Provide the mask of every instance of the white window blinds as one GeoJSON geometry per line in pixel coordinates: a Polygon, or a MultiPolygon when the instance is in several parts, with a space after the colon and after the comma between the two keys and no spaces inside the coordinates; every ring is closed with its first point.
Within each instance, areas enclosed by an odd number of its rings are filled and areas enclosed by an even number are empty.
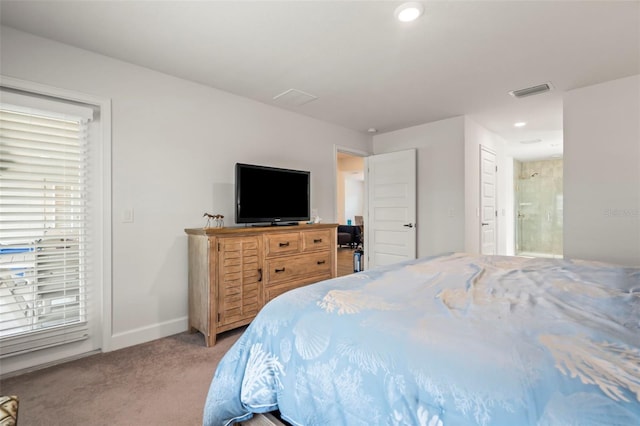
{"type": "Polygon", "coordinates": [[[87,119],[24,109],[0,104],[0,357],[12,355],[88,338],[87,305],[89,294],[88,278],[89,227],[87,135],[87,119]]]}

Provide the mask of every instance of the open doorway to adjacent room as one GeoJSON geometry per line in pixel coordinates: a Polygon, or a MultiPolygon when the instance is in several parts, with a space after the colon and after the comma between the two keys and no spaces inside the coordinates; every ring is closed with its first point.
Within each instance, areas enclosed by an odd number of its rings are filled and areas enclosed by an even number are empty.
{"type": "Polygon", "coordinates": [[[367,153],[347,150],[336,147],[336,217],[339,225],[337,238],[338,242],[338,276],[347,275],[354,272],[353,255],[354,251],[363,248],[364,242],[364,220],[366,216],[365,181],[365,159],[367,153]]]}
{"type": "Polygon", "coordinates": [[[563,254],[563,138],[562,130],[548,133],[541,137],[525,140],[511,145],[513,159],[514,251],[515,256],[562,258],[563,254]]]}
{"type": "Polygon", "coordinates": [[[561,157],[524,161],[514,160],[515,218],[515,254],[519,256],[542,257],[556,257],[561,258],[563,253],[563,161],[561,157]]]}
{"type": "Polygon", "coordinates": [[[563,257],[563,194],[564,138],[563,93],[553,90],[553,84],[544,84],[551,88],[547,91],[519,97],[509,93],[516,98],[509,108],[486,111],[473,117],[479,123],[504,140],[503,144],[495,144],[498,170],[498,189],[497,193],[499,209],[495,213],[498,220],[498,254],[532,257],[563,257]]]}

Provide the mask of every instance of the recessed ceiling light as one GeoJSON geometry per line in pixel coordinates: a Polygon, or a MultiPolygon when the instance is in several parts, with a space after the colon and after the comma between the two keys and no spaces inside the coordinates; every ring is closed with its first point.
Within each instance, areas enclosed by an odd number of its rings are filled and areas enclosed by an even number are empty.
{"type": "Polygon", "coordinates": [[[396,18],[402,22],[410,22],[415,20],[423,14],[424,8],[422,4],[418,2],[408,2],[404,3],[397,7],[394,13],[396,18]]]}
{"type": "Polygon", "coordinates": [[[526,126],[527,123],[525,122],[516,122],[515,124],[514,122],[514,127],[522,127],[526,126]]]}
{"type": "Polygon", "coordinates": [[[372,127],[367,130],[370,133],[376,133],[378,130],[375,128],[372,127]]]}

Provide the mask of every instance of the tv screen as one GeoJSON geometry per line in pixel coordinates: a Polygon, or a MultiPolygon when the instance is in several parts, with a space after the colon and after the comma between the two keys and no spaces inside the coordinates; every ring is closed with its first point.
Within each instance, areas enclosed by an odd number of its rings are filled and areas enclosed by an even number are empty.
{"type": "Polygon", "coordinates": [[[302,221],[310,220],[310,172],[247,164],[237,163],[235,187],[236,193],[236,223],[259,223],[268,222],[272,223],[302,221]]]}

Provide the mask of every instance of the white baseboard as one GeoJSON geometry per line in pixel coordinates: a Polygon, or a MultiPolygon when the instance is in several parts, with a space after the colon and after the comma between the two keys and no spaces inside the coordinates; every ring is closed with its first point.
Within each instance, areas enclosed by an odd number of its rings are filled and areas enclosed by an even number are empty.
{"type": "Polygon", "coordinates": [[[165,337],[183,332],[188,329],[188,318],[187,316],[172,320],[114,334],[109,338],[105,339],[103,350],[105,352],[116,350],[165,337]]]}
{"type": "Polygon", "coordinates": [[[103,340],[102,348],[94,349],[99,345],[93,346],[89,339],[32,352],[16,356],[4,358],[0,364],[0,377],[5,378],[69,361],[100,352],[107,352],[132,346],[180,333],[187,330],[188,320],[187,316],[168,321],[115,334],[111,338],[107,337],[103,340]]]}
{"type": "Polygon", "coordinates": [[[13,376],[58,364],[101,352],[107,352],[143,343],[183,332],[188,329],[188,317],[185,316],[172,320],[115,334],[109,338],[105,338],[101,349],[94,349],[90,340],[86,340],[58,346],[4,359],[0,364],[0,377],[4,379],[13,376]]]}
{"type": "Polygon", "coordinates": [[[85,340],[34,351],[4,358],[0,362],[0,380],[10,377],[34,371],[77,359],[100,352],[100,349],[95,349],[92,345],[91,340],[85,340]]]}

